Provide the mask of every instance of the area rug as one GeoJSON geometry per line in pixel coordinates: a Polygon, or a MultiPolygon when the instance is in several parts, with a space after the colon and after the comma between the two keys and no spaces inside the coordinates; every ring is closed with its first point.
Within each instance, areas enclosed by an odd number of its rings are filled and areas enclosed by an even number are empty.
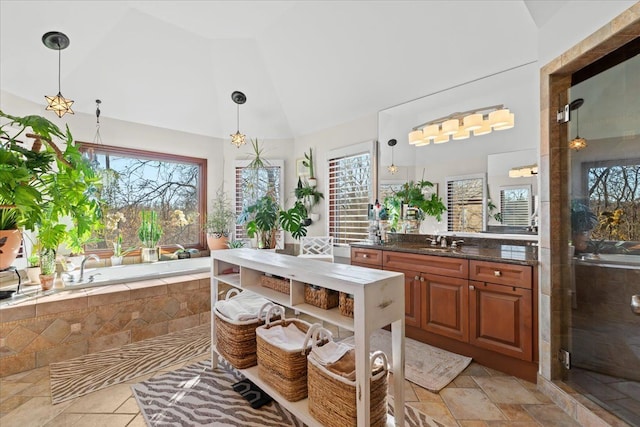
{"type": "MultiPolygon", "coordinates": [[[[435,393],[441,390],[459,375],[471,362],[472,358],[460,355],[405,337],[405,379],[435,393]]],[[[372,333],[370,343],[371,351],[382,350],[387,356],[392,367],[392,359],[391,332],[382,329],[372,333]]],[[[353,344],[354,337],[349,337],[342,341],[346,343],[353,344]]]]}
{"type": "Polygon", "coordinates": [[[182,331],[140,341],[117,348],[103,351],[82,356],[62,362],[50,364],[50,376],[52,403],[56,404],[143,375],[154,372],[163,367],[186,361],[209,351],[210,345],[210,325],[206,324],[182,331]]]}
{"type": "MultiPolygon", "coordinates": [[[[302,423],[275,401],[258,409],[252,409],[248,402],[231,388],[233,384],[243,379],[242,375],[223,361],[216,370],[210,370],[210,361],[203,361],[150,379],[130,386],[148,426],[155,427],[184,426],[196,427],[201,426],[215,426],[272,427],[288,426],[303,427],[302,423]]],[[[441,427],[442,425],[409,405],[405,405],[406,425],[412,427],[441,427]]]]}

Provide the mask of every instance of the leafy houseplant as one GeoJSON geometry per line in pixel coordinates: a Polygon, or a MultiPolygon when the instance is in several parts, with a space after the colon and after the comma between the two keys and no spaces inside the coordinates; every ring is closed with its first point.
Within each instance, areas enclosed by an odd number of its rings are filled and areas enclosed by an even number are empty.
{"type": "Polygon", "coordinates": [[[0,111],[0,117],[8,120],[0,128],[0,208],[14,210],[17,227],[37,232],[42,251],[41,265],[45,259],[55,258],[55,252],[60,244],[66,243],[73,248],[76,242],[86,241],[95,229],[100,227],[100,207],[96,192],[101,181],[78,149],[68,128],[63,132],[54,124],[43,117],[34,115],[22,117],[12,116],[0,111]],[[35,140],[30,148],[18,139],[23,135],[35,140]],[[9,127],[19,129],[13,134],[9,134],[9,127]],[[64,145],[54,142],[54,138],[62,140],[64,145]],[[33,133],[26,133],[29,128],[33,133]]]}
{"type": "Polygon", "coordinates": [[[221,186],[217,191],[212,203],[211,210],[209,211],[204,224],[204,230],[207,234],[207,241],[210,250],[226,248],[229,236],[236,217],[235,212],[232,208],[230,202],[221,186]]]}
{"type": "Polygon", "coordinates": [[[308,155],[305,151],[303,165],[308,168],[309,172],[309,175],[308,182],[310,186],[315,187],[316,185],[316,179],[314,173],[314,169],[312,149],[310,147],[308,155]]]}
{"type": "Polygon", "coordinates": [[[397,229],[398,222],[401,218],[403,205],[411,207],[418,208],[415,220],[421,220],[428,216],[435,217],[437,221],[441,221],[442,215],[447,209],[443,202],[441,197],[434,193],[428,198],[424,197],[423,189],[433,187],[433,183],[423,180],[417,182],[411,181],[404,183],[400,189],[391,196],[385,197],[384,204],[388,213],[392,229],[397,229]]]}
{"type": "Polygon", "coordinates": [[[579,200],[572,200],[570,212],[571,220],[571,225],[572,241],[574,246],[577,251],[585,251],[587,248],[591,230],[595,228],[598,224],[598,219],[597,217],[586,203],[579,200]]]}
{"type": "Polygon", "coordinates": [[[304,206],[305,210],[305,219],[306,225],[310,225],[312,221],[308,216],[310,216],[312,212],[312,208],[317,205],[320,201],[320,199],[324,199],[324,195],[315,188],[317,187],[313,187],[307,183],[303,184],[299,178],[297,187],[294,192],[295,196],[298,201],[301,201],[304,206]]]}
{"type": "Polygon", "coordinates": [[[154,262],[159,260],[159,252],[158,243],[163,234],[163,230],[159,223],[158,219],[157,212],[153,211],[141,211],[140,215],[141,219],[141,223],[138,232],[138,236],[143,246],[141,250],[142,262],[154,262]]]}
{"type": "Polygon", "coordinates": [[[17,226],[17,210],[13,208],[0,208],[0,239],[4,245],[0,250],[0,271],[10,267],[18,255],[21,242],[21,233],[17,226]]]}

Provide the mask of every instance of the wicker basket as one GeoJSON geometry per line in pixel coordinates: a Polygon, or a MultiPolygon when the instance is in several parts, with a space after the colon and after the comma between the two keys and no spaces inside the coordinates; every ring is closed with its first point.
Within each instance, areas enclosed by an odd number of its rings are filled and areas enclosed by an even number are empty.
{"type": "MultiPolygon", "coordinates": [[[[308,405],[310,414],[324,426],[329,427],[348,427],[357,425],[357,414],[355,381],[351,381],[332,372],[318,362],[314,357],[310,356],[308,360],[308,405]]],[[[387,414],[387,403],[388,369],[386,355],[378,350],[371,355],[372,374],[370,382],[370,426],[381,427],[386,426],[387,414]],[[382,360],[382,367],[373,370],[374,361],[379,358],[382,360]]]]}
{"type": "Polygon", "coordinates": [[[304,291],[304,302],[326,310],[339,306],[339,292],[316,286],[305,284],[304,291]]]}
{"type": "Polygon", "coordinates": [[[284,319],[274,322],[270,322],[270,316],[271,310],[279,306],[273,306],[269,311],[265,325],[256,329],[258,372],[261,379],[268,383],[272,388],[289,401],[297,401],[307,397],[307,355],[310,350],[309,342],[312,331],[321,325],[313,324],[297,319],[284,319]],[[285,327],[293,323],[302,331],[306,333],[306,338],[303,346],[295,350],[285,350],[275,345],[262,337],[261,332],[266,329],[280,325],[285,327]]]}
{"type": "Polygon", "coordinates": [[[290,294],[290,281],[287,279],[283,279],[278,277],[272,276],[268,276],[264,275],[260,277],[260,285],[288,295],[290,294]]]}
{"type": "MultiPolygon", "coordinates": [[[[216,349],[217,353],[237,369],[243,369],[257,365],[256,333],[255,329],[265,323],[264,319],[260,319],[260,316],[256,319],[241,321],[232,320],[214,308],[215,317],[216,343],[216,349]]],[[[238,293],[237,289],[231,289],[227,294],[226,299],[228,300],[234,292],[238,293]]],[[[274,304],[268,302],[261,310],[261,314],[264,309],[274,304]]]]}
{"type": "Polygon", "coordinates": [[[346,293],[340,292],[339,295],[339,310],[342,315],[353,318],[354,316],[354,299],[346,293]]]}

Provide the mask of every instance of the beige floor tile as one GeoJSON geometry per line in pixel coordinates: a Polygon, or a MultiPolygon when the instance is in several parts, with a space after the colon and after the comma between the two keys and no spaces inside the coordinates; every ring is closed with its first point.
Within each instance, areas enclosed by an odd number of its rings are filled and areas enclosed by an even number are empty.
{"type": "Polygon", "coordinates": [[[457,427],[458,424],[449,410],[444,403],[432,402],[411,402],[407,404],[415,408],[419,411],[431,417],[436,421],[441,424],[448,427],[457,427]]]}
{"type": "Polygon", "coordinates": [[[438,393],[434,393],[423,388],[418,386],[414,386],[414,390],[419,401],[424,402],[429,402],[444,403],[442,399],[438,393]]]}
{"type": "Polygon", "coordinates": [[[42,427],[70,427],[75,425],[84,415],[84,414],[65,413],[63,412],[42,427]]]}
{"type": "Polygon", "coordinates": [[[31,396],[14,395],[5,399],[0,402],[0,413],[7,413],[15,409],[26,402],[32,398],[31,396]]]}
{"type": "Polygon", "coordinates": [[[50,381],[48,377],[47,377],[32,385],[24,389],[17,394],[27,396],[39,396],[50,397],[51,395],[50,381]]]}
{"type": "Polygon", "coordinates": [[[51,404],[51,399],[47,397],[33,397],[21,405],[4,416],[1,421],[2,426],[42,426],[57,416],[66,409],[69,403],[64,402],[55,406],[51,404]]]}
{"type": "Polygon", "coordinates": [[[454,387],[461,388],[477,388],[479,387],[477,383],[473,380],[473,377],[469,376],[458,376],[458,377],[454,379],[454,381],[449,385],[453,384],[454,387]]]}
{"type": "Polygon", "coordinates": [[[90,393],[74,400],[72,404],[64,411],[68,413],[112,413],[124,403],[128,399],[133,395],[129,384],[119,384],[94,392],[90,393]]]}
{"type": "Polygon", "coordinates": [[[461,420],[503,420],[506,418],[499,409],[487,396],[481,389],[460,388],[443,389],[440,394],[448,408],[456,419],[461,420]]]}
{"type": "Polygon", "coordinates": [[[3,381],[0,390],[0,402],[9,397],[17,394],[27,388],[33,385],[29,383],[17,382],[7,382],[3,381]]]}
{"type": "Polygon", "coordinates": [[[534,422],[533,418],[529,414],[522,405],[518,404],[497,403],[497,405],[503,413],[510,421],[529,422],[534,422]]]}
{"type": "MultiPolygon", "coordinates": [[[[485,421],[487,427],[540,427],[540,424],[532,420],[533,421],[485,421]]],[[[552,425],[548,427],[553,427],[552,425]]]]}
{"type": "Polygon", "coordinates": [[[490,377],[474,377],[474,381],[480,386],[492,402],[497,403],[505,403],[536,404],[540,403],[532,393],[526,389],[516,380],[512,377],[504,376],[494,376],[490,377]]]}
{"type": "Polygon", "coordinates": [[[484,421],[478,420],[460,420],[458,424],[462,427],[486,427],[487,425],[488,424],[484,421]]]}
{"type": "Polygon", "coordinates": [[[488,368],[486,368],[474,362],[473,362],[459,375],[462,376],[489,376],[488,368]]]}
{"type": "MultiPolygon", "coordinates": [[[[418,398],[415,393],[411,382],[404,380],[404,398],[406,402],[414,401],[418,401],[418,398]]],[[[388,394],[393,395],[394,385],[393,379],[393,375],[391,373],[388,377],[388,394]]]]}
{"type": "Polygon", "coordinates": [[[128,427],[147,427],[147,425],[142,414],[138,414],[127,426],[128,427]]]}
{"type": "Polygon", "coordinates": [[[136,416],[132,414],[85,414],[77,421],[71,427],[83,427],[87,426],[96,427],[126,427],[136,416]]]}
{"type": "Polygon", "coordinates": [[[124,402],[115,412],[115,413],[138,414],[140,411],[140,409],[135,398],[136,397],[131,397],[124,402]]]}
{"type": "Polygon", "coordinates": [[[529,405],[523,406],[532,417],[536,421],[544,426],[563,427],[576,427],[580,425],[572,419],[572,418],[556,405],[549,404],[547,405],[529,405]]]}

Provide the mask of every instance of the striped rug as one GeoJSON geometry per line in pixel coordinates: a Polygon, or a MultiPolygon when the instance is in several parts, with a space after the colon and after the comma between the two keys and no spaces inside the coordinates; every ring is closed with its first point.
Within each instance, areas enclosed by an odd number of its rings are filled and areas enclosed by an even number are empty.
{"type": "Polygon", "coordinates": [[[103,351],[82,356],[62,362],[50,364],[50,376],[52,403],[56,404],[143,375],[154,372],[164,367],[189,360],[210,350],[210,324],[206,324],[182,331],[144,340],[117,348],[103,351]]]}
{"type": "MultiPolygon", "coordinates": [[[[278,427],[283,426],[301,427],[303,424],[275,401],[258,409],[254,409],[237,393],[232,388],[232,384],[241,380],[243,376],[222,361],[217,370],[210,370],[210,361],[203,361],[131,386],[148,427],[187,426],[191,427],[208,426],[278,427]]],[[[427,415],[408,405],[405,405],[406,426],[415,427],[443,427],[427,415]]]]}

